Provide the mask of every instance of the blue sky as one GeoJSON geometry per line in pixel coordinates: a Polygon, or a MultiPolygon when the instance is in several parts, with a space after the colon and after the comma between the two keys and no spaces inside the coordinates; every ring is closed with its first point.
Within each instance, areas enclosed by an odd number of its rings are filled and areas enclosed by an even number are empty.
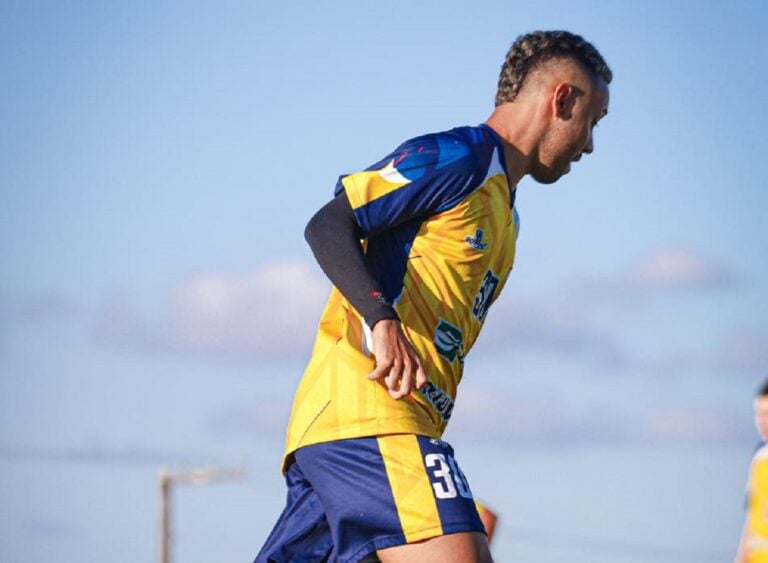
{"type": "MultiPolygon", "coordinates": [[[[712,529],[706,548],[716,562],[735,540],[747,460],[756,437],[751,424],[751,395],[768,370],[768,267],[765,256],[767,194],[761,163],[768,148],[768,121],[761,109],[766,89],[765,6],[759,2],[435,2],[304,2],[285,4],[251,3],[4,2],[0,8],[0,486],[0,560],[44,561],[54,552],[70,562],[105,558],[127,535],[126,561],[149,560],[156,553],[155,476],[159,466],[248,463],[250,480],[179,492],[179,561],[250,560],[280,509],[283,495],[278,466],[291,396],[309,354],[315,325],[329,289],[302,238],[304,224],[331,195],[337,175],[365,168],[410,136],[483,121],[492,110],[497,74],[506,51],[517,34],[542,27],[580,32],[601,50],[614,71],[609,114],[595,132],[595,151],[553,187],[522,180],[516,200],[522,223],[515,269],[470,357],[447,438],[455,445],[475,490],[506,517],[496,554],[505,561],[526,554],[525,539],[537,538],[545,523],[529,519],[525,483],[560,451],[576,467],[564,493],[544,488],[536,496],[547,507],[566,494],[593,499],[577,505],[585,545],[610,547],[599,528],[621,508],[587,493],[601,488],[594,476],[649,466],[640,482],[683,499],[677,512],[661,496],[638,494],[638,522],[611,529],[610,540],[640,547],[637,562],[656,545],[695,554],[695,530],[712,529]],[[514,469],[514,485],[500,486],[480,462],[493,463],[494,455],[514,469]],[[218,539],[210,541],[204,514],[215,514],[218,539]],[[720,496],[706,501],[695,493],[705,488],[720,496]],[[704,461],[722,469],[698,472],[704,461]]],[[[524,561],[559,560],[556,551],[532,550],[524,561]]]]}

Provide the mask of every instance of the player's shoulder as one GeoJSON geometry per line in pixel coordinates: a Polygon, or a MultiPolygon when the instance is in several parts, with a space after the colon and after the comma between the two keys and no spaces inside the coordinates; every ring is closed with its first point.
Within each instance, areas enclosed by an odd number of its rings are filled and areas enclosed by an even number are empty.
{"type": "MultiPolygon", "coordinates": [[[[478,126],[463,126],[444,131],[425,134],[410,139],[401,144],[396,151],[400,156],[400,160],[419,161],[423,163],[429,162],[440,168],[461,162],[471,166],[486,160],[483,156],[492,153],[496,145],[493,132],[490,128],[484,125],[478,126]]],[[[396,161],[395,166],[401,163],[396,161]]]]}
{"type": "Polygon", "coordinates": [[[494,135],[491,129],[485,125],[477,126],[462,126],[443,131],[424,134],[407,140],[400,147],[405,147],[436,151],[441,150],[447,154],[467,154],[475,148],[486,145],[490,146],[494,145],[494,135]]]}

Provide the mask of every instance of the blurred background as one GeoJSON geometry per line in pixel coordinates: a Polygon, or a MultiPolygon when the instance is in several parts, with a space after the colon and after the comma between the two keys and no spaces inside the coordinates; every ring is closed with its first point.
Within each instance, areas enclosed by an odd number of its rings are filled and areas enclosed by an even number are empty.
{"type": "Polygon", "coordinates": [[[0,6],[0,561],[147,562],[158,560],[160,469],[249,466],[246,480],[173,487],[174,562],[251,562],[281,510],[285,493],[279,466],[292,395],[311,350],[314,330],[329,288],[303,240],[304,224],[330,198],[338,175],[366,168],[410,136],[484,121],[492,110],[497,76],[506,51],[517,35],[536,29],[565,29],[582,34],[601,50],[614,72],[609,116],[595,130],[595,151],[555,186],[520,182],[517,203],[522,222],[515,269],[468,361],[448,439],[476,493],[500,515],[494,549],[497,560],[533,563],[714,563],[731,560],[739,538],[748,463],[758,438],[752,423],[752,395],[768,371],[768,283],[765,173],[768,9],[762,1],[565,2],[502,1],[452,2],[56,2],[4,0],[0,6]]]}

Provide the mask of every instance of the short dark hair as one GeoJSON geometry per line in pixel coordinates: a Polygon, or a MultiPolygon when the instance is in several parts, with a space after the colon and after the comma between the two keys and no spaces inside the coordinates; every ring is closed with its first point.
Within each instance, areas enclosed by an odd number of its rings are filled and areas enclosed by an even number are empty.
{"type": "Polygon", "coordinates": [[[758,389],[757,393],[756,394],[757,397],[768,396],[768,379],[766,379],[761,385],[758,389]]]}
{"type": "Polygon", "coordinates": [[[549,60],[563,58],[576,60],[597,77],[602,77],[608,85],[612,79],[612,72],[596,48],[580,36],[566,31],[536,31],[518,37],[509,50],[501,70],[496,97],[496,106],[513,101],[519,93],[526,78],[534,68],[549,60]]]}

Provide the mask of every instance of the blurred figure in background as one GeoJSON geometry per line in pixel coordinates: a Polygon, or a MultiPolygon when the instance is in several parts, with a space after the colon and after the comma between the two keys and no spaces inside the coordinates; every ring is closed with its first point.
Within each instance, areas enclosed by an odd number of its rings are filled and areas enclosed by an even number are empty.
{"type": "Polygon", "coordinates": [[[768,443],[768,387],[768,379],[760,387],[754,402],[755,424],[763,442],[754,455],[750,467],[747,491],[746,517],[741,539],[735,563],[768,563],[768,443]]]}

